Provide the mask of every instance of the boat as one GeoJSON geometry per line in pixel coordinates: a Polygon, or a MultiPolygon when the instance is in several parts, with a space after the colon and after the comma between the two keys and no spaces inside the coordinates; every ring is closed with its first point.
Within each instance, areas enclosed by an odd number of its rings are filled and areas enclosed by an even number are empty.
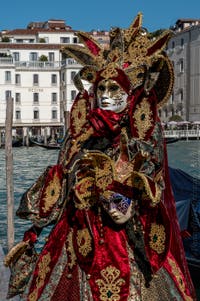
{"type": "MultiPolygon", "coordinates": [[[[19,147],[23,146],[23,139],[21,138],[13,138],[12,141],[12,147],[19,147]]],[[[0,148],[5,148],[5,141],[3,141],[0,146],[0,148]]]]}
{"type": "Polygon", "coordinates": [[[177,215],[182,235],[183,243],[185,251],[187,261],[189,269],[194,285],[200,288],[197,284],[199,280],[200,270],[200,210],[200,179],[192,176],[188,174],[182,170],[169,167],[169,171],[172,188],[174,196],[176,203],[176,207],[177,215]]]}
{"type": "Polygon", "coordinates": [[[175,142],[179,141],[179,138],[175,137],[167,137],[165,138],[166,144],[168,144],[175,143],[175,142]]]}
{"type": "Polygon", "coordinates": [[[60,149],[61,147],[61,143],[59,143],[55,141],[51,141],[46,144],[45,143],[36,141],[37,140],[30,139],[30,142],[31,146],[37,146],[42,147],[46,149],[60,149]]]}

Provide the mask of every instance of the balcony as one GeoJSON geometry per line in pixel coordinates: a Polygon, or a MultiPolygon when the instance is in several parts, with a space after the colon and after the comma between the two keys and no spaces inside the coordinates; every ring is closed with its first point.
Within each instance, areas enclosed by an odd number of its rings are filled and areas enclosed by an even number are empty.
{"type": "Polygon", "coordinates": [[[33,61],[18,61],[14,63],[17,70],[18,69],[37,69],[35,70],[42,69],[49,70],[55,69],[53,70],[58,69],[56,70],[60,69],[61,65],[59,61],[55,62],[51,62],[33,61]]]}
{"type": "Polygon", "coordinates": [[[3,57],[1,58],[0,59],[0,65],[7,66],[13,65],[14,64],[13,59],[14,58],[8,57],[3,57]]]}

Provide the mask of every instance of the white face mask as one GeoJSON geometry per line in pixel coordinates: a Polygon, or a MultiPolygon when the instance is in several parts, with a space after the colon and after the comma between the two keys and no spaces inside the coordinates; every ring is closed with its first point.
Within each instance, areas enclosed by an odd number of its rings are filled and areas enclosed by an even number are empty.
{"type": "Polygon", "coordinates": [[[125,93],[125,92],[117,82],[109,79],[110,80],[103,80],[98,83],[97,90],[97,99],[98,107],[104,110],[109,110],[118,113],[122,111],[126,108],[128,94],[125,93]]]}

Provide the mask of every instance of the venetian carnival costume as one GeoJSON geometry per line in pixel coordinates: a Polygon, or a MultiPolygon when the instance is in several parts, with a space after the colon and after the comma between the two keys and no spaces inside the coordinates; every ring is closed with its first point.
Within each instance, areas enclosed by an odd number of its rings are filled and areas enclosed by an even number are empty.
{"type": "Polygon", "coordinates": [[[196,300],[194,288],[188,270],[176,215],[175,205],[169,179],[166,149],[161,124],[156,111],[169,99],[173,86],[173,69],[170,61],[163,50],[171,35],[171,31],[166,31],[156,39],[151,39],[150,35],[141,26],[142,16],[140,12],[127,30],[116,28],[110,31],[110,49],[104,49],[91,37],[82,31],[77,34],[85,47],[77,45],[67,46],[61,50],[84,66],[75,77],[74,82],[79,91],[70,113],[70,126],[55,166],[49,166],[36,182],[24,194],[17,212],[18,216],[32,221],[33,227],[25,232],[23,240],[11,250],[5,259],[5,264],[11,267],[11,271],[8,298],[20,294],[23,300],[32,301],[54,300],[61,301],[68,300],[73,301],[160,300],[183,300],[187,301],[196,300]],[[126,106],[117,112],[99,107],[97,103],[98,95],[103,95],[106,90],[117,99],[126,97],[126,106]],[[37,237],[43,228],[54,224],[40,254],[36,254],[34,247],[37,237]],[[91,83],[91,90],[85,91],[81,81],[86,80],[91,83]]]}

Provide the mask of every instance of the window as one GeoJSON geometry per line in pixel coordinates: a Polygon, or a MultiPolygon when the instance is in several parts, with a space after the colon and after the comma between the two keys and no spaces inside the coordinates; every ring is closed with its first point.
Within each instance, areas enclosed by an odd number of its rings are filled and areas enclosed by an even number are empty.
{"type": "Polygon", "coordinates": [[[72,82],[74,78],[76,74],[76,73],[77,72],[73,71],[71,73],[71,80],[72,82]]]}
{"type": "Polygon", "coordinates": [[[15,93],[15,102],[16,104],[20,104],[21,102],[21,94],[19,93],[15,93]]]}
{"type": "Polygon", "coordinates": [[[171,102],[173,105],[174,101],[174,92],[172,92],[171,97],[171,102]]]}
{"type": "Polygon", "coordinates": [[[39,83],[39,75],[37,74],[33,74],[33,85],[38,85],[39,83]]]}
{"type": "Polygon", "coordinates": [[[14,61],[19,61],[20,60],[20,56],[19,52],[13,52],[13,55],[14,61]]]}
{"type": "Polygon", "coordinates": [[[60,39],[61,43],[70,43],[70,38],[68,37],[61,37],[60,39]]]}
{"type": "Polygon", "coordinates": [[[184,44],[184,40],[185,39],[181,38],[181,45],[183,48],[184,44]]]}
{"type": "Polygon", "coordinates": [[[52,110],[52,119],[55,119],[53,120],[57,119],[57,109],[55,108],[53,109],[52,110]]]}
{"type": "Polygon", "coordinates": [[[78,38],[77,37],[73,37],[73,43],[78,43],[78,38]]]}
{"type": "Polygon", "coordinates": [[[52,93],[51,96],[51,100],[52,104],[57,104],[57,93],[52,93]]]}
{"type": "Polygon", "coordinates": [[[48,53],[49,61],[52,62],[55,60],[55,56],[54,52],[50,52],[48,53]]]}
{"type": "Polygon", "coordinates": [[[15,119],[17,120],[21,120],[21,113],[20,109],[16,109],[15,114],[15,119]]]}
{"type": "Polygon", "coordinates": [[[33,93],[33,102],[34,104],[38,104],[39,102],[39,93],[33,93]]]}
{"type": "Polygon", "coordinates": [[[21,78],[20,74],[15,74],[15,83],[16,85],[20,85],[21,83],[21,78]]]}
{"type": "Polygon", "coordinates": [[[184,63],[182,58],[180,61],[180,72],[183,73],[184,71],[184,63]]]}
{"type": "Polygon", "coordinates": [[[5,82],[7,83],[11,83],[11,71],[5,71],[5,82]]]}
{"type": "Polygon", "coordinates": [[[181,88],[180,93],[180,101],[183,102],[183,98],[184,94],[183,96],[183,90],[181,88]]]}
{"type": "Polygon", "coordinates": [[[62,82],[65,82],[65,75],[64,71],[61,75],[61,78],[62,82]]]}
{"type": "Polygon", "coordinates": [[[37,52],[31,52],[30,55],[30,61],[37,61],[38,60],[38,56],[37,52]]]}
{"type": "Polygon", "coordinates": [[[51,77],[51,83],[52,85],[56,85],[57,83],[57,75],[56,74],[52,74],[51,77]]]}
{"type": "Polygon", "coordinates": [[[172,45],[173,50],[175,47],[175,42],[173,40],[172,45]]]}
{"type": "Polygon", "coordinates": [[[34,120],[38,120],[39,118],[39,110],[36,108],[34,108],[33,114],[33,118],[34,120]]]}
{"type": "Polygon", "coordinates": [[[75,99],[76,95],[76,90],[72,90],[71,93],[71,101],[73,101],[75,99]]]}
{"type": "Polygon", "coordinates": [[[11,98],[11,90],[6,90],[5,93],[5,100],[9,100],[7,99],[11,98]]]}
{"type": "Polygon", "coordinates": [[[64,90],[62,93],[62,99],[64,102],[66,98],[66,94],[64,90]]]}

